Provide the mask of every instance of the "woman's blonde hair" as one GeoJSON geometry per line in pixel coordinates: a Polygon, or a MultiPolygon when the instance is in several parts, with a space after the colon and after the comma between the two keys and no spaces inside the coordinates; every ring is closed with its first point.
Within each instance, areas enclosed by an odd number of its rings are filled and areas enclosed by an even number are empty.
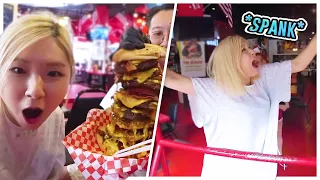
{"type": "Polygon", "coordinates": [[[74,60],[72,50],[72,45],[70,35],[66,28],[65,28],[58,23],[58,18],[49,12],[36,12],[36,13],[25,15],[11,23],[5,30],[0,38],[0,86],[2,89],[5,82],[5,74],[12,63],[18,55],[20,53],[26,48],[42,39],[50,37],[54,39],[56,43],[66,55],[68,63],[70,64],[71,78],[70,83],[73,78],[74,70],[74,60]]]}
{"type": "Polygon", "coordinates": [[[242,49],[245,47],[246,40],[240,36],[236,35],[234,36],[230,36],[221,41],[212,53],[208,63],[207,69],[207,73],[210,77],[214,78],[218,85],[230,95],[243,95],[245,92],[245,78],[244,74],[241,69],[240,64],[241,57],[242,53],[242,49]]]}

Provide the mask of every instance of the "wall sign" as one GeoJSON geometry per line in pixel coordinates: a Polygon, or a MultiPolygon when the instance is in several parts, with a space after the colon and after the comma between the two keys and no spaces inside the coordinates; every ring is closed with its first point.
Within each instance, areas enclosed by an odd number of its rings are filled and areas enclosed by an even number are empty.
{"type": "Polygon", "coordinates": [[[189,41],[179,41],[177,42],[179,51],[180,59],[181,74],[190,77],[206,77],[206,70],[205,57],[204,46],[205,42],[203,41],[196,41],[193,40],[189,41]]]}

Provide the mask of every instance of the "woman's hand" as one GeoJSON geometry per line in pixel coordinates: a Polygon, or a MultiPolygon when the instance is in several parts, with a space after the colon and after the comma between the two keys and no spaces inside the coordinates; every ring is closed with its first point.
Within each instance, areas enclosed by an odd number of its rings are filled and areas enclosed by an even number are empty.
{"type": "MultiPolygon", "coordinates": [[[[177,73],[168,68],[166,68],[166,74],[164,78],[164,85],[168,88],[181,92],[186,94],[195,95],[195,91],[192,83],[190,78],[177,73]]],[[[165,62],[165,58],[160,58],[158,61],[162,69],[164,69],[165,62]]]]}
{"type": "Polygon", "coordinates": [[[168,68],[167,67],[166,74],[164,81],[164,85],[168,88],[184,93],[190,95],[195,95],[196,93],[194,87],[190,78],[177,73],[168,68]]]}
{"type": "Polygon", "coordinates": [[[120,48],[126,49],[127,50],[142,49],[145,47],[144,43],[149,43],[150,45],[150,41],[146,35],[140,30],[133,28],[135,27],[129,27],[122,36],[120,42],[120,48]]]}
{"type": "Polygon", "coordinates": [[[306,48],[293,60],[292,61],[292,73],[295,73],[303,71],[310,63],[315,56],[316,54],[317,49],[316,46],[316,35],[314,35],[314,36],[306,48]]]}
{"type": "Polygon", "coordinates": [[[147,36],[140,30],[133,28],[135,27],[130,27],[122,34],[119,47],[115,52],[110,55],[110,59],[112,60],[113,56],[113,54],[119,50],[120,49],[132,50],[137,49],[141,49],[145,48],[144,42],[145,43],[151,43],[147,36]]]}
{"type": "Polygon", "coordinates": [[[62,168],[62,172],[61,172],[59,180],[72,180],[72,179],[70,175],[68,169],[67,171],[67,166],[65,166],[62,168]]]}
{"type": "Polygon", "coordinates": [[[67,166],[64,166],[64,171],[65,175],[64,177],[59,179],[60,180],[85,180],[85,179],[82,174],[78,168],[75,164],[71,164],[67,166]]]}

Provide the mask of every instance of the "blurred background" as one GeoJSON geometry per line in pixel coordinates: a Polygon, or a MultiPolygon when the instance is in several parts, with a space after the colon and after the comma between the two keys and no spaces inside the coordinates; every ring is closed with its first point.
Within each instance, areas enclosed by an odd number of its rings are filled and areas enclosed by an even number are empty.
{"type": "MultiPolygon", "coordinates": [[[[316,32],[316,4],[178,4],[177,9],[171,46],[168,67],[178,73],[191,77],[207,77],[206,71],[206,67],[212,52],[225,37],[237,34],[248,40],[252,48],[257,47],[262,54],[266,57],[270,63],[294,59],[307,45],[316,32]],[[308,26],[305,32],[298,32],[299,39],[295,42],[269,38],[248,34],[244,32],[245,26],[241,21],[242,16],[246,11],[250,11],[256,14],[295,19],[303,18],[308,22],[308,26]]],[[[303,72],[293,74],[291,80],[291,95],[290,108],[284,113],[283,128],[283,156],[311,157],[316,157],[316,57],[311,63],[303,72]]],[[[206,147],[206,143],[203,129],[198,129],[194,124],[192,120],[188,99],[186,95],[169,89],[164,87],[163,96],[160,110],[163,117],[167,116],[171,120],[161,123],[162,132],[164,137],[176,141],[206,147]]],[[[167,160],[171,176],[199,176],[201,172],[203,158],[203,154],[190,152],[186,153],[174,149],[166,148],[167,160]]],[[[279,165],[278,172],[278,176],[316,176],[316,168],[290,165],[285,169],[279,165]]],[[[158,175],[162,175],[162,169],[158,168],[158,175]]]]}

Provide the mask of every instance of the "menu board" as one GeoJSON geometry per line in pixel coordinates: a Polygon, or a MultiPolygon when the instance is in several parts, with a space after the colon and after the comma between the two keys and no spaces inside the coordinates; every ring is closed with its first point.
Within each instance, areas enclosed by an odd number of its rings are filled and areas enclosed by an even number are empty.
{"type": "Polygon", "coordinates": [[[14,6],[10,4],[5,4],[7,3],[3,4],[3,27],[4,29],[2,30],[6,29],[7,26],[13,21],[14,13],[14,6]]]}

